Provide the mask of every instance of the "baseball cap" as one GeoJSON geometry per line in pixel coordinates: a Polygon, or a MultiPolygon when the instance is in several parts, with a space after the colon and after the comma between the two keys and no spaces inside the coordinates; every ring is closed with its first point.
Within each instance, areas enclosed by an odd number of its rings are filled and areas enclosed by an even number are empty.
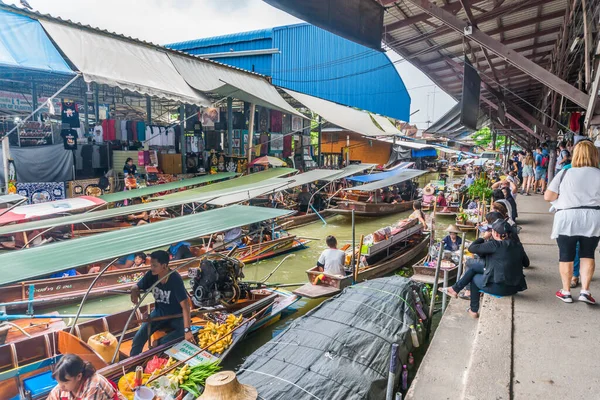
{"type": "Polygon", "coordinates": [[[499,234],[504,235],[502,234],[507,234],[511,232],[511,227],[509,223],[504,220],[496,220],[492,225],[492,229],[499,234]]]}

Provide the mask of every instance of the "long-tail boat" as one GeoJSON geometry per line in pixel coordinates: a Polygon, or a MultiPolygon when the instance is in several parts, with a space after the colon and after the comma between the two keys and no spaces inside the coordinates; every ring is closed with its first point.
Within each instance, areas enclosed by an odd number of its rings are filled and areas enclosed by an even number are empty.
{"type": "Polygon", "coordinates": [[[355,251],[356,264],[351,266],[352,249],[346,249],[346,276],[341,276],[324,273],[320,267],[316,266],[307,270],[308,283],[295,290],[294,293],[309,298],[317,298],[331,296],[338,293],[344,288],[358,282],[379,277],[401,268],[424,251],[429,243],[429,235],[423,232],[423,226],[415,220],[406,220],[402,221],[397,225],[380,230],[368,236],[366,241],[362,240],[355,251]]]}

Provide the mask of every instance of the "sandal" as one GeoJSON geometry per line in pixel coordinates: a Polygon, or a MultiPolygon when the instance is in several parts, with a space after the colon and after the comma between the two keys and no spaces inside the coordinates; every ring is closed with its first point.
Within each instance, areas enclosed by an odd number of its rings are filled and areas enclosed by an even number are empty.
{"type": "Polygon", "coordinates": [[[442,287],[438,288],[438,291],[447,295],[451,297],[458,298],[458,295],[451,286],[447,287],[442,287]]]}
{"type": "Polygon", "coordinates": [[[467,311],[469,315],[470,316],[475,319],[478,319],[479,318],[479,314],[478,312],[474,312],[469,308],[468,307],[467,311]]]}
{"type": "Polygon", "coordinates": [[[466,294],[466,290],[465,292],[460,292],[458,296],[460,299],[465,300],[470,300],[471,296],[469,292],[469,294],[466,294]]]}
{"type": "Polygon", "coordinates": [[[578,286],[579,284],[579,277],[572,276],[574,277],[571,278],[570,287],[573,288],[574,288],[578,286]]]}

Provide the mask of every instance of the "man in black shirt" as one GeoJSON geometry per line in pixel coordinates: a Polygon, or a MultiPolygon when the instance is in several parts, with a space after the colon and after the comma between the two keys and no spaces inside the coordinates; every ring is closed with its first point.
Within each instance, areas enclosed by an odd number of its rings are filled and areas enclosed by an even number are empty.
{"type": "MultiPolygon", "coordinates": [[[[139,302],[140,290],[147,290],[158,281],[161,282],[152,289],[155,300],[155,308],[150,314],[150,319],[167,316],[174,316],[171,318],[151,323],[150,334],[162,329],[171,328],[170,333],[158,340],[160,345],[182,337],[194,344],[194,339],[190,329],[191,317],[188,295],[181,277],[177,271],[168,276],[169,270],[169,254],[165,251],[161,250],[151,253],[151,268],[131,289],[131,300],[135,305],[139,302]]],[[[133,340],[130,356],[134,356],[141,353],[149,337],[148,322],[144,322],[140,327],[133,340]]]]}

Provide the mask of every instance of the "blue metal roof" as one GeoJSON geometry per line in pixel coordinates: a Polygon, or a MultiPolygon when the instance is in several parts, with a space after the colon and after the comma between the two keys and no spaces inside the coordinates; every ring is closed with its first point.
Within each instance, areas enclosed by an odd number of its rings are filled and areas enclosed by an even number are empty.
{"type": "Polygon", "coordinates": [[[273,84],[342,104],[358,108],[405,121],[409,120],[411,98],[394,65],[385,54],[342,38],[310,24],[302,23],[256,31],[240,33],[167,45],[169,47],[197,55],[233,51],[266,49],[275,48],[279,50],[277,54],[214,58],[219,62],[271,76],[273,84]]]}
{"type": "Polygon", "coordinates": [[[0,10],[0,65],[59,73],[74,74],[74,73],[52,43],[38,21],[22,15],[0,10]]]}

